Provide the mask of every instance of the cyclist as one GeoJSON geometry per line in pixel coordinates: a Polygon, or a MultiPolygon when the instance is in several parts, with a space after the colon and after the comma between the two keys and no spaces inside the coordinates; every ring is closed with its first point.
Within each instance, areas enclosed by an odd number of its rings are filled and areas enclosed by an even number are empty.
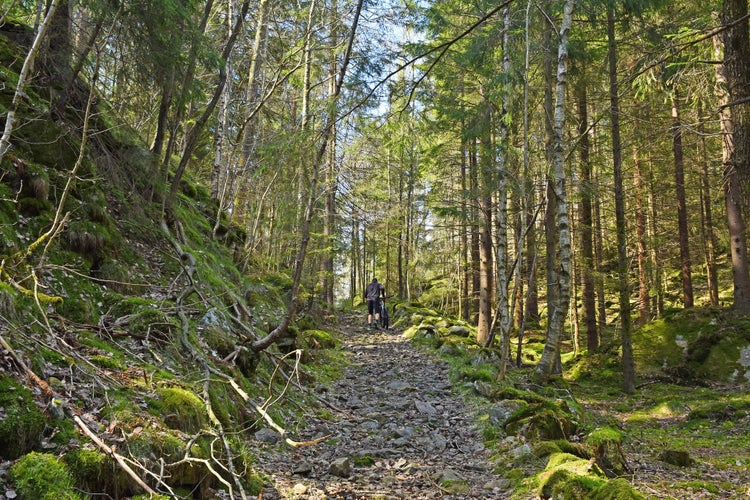
{"type": "Polygon", "coordinates": [[[371,283],[368,284],[365,291],[364,297],[367,302],[368,310],[368,329],[373,329],[373,313],[375,317],[375,327],[378,328],[378,323],[380,314],[379,311],[378,302],[381,295],[385,298],[385,288],[382,284],[378,283],[377,278],[373,278],[371,283]]]}

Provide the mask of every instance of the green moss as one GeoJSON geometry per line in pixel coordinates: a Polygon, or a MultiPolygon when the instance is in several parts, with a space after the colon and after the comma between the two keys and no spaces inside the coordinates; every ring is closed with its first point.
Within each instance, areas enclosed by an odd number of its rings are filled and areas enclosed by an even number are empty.
{"type": "Polygon", "coordinates": [[[159,396],[159,400],[151,400],[150,407],[155,410],[157,415],[161,416],[166,424],[172,428],[180,430],[187,433],[194,433],[205,427],[207,418],[205,406],[200,398],[189,390],[177,387],[169,387],[157,390],[159,396]]]}
{"type": "Polygon", "coordinates": [[[741,418],[750,412],[750,395],[741,395],[743,396],[728,397],[718,401],[705,402],[701,401],[698,407],[691,410],[688,414],[688,420],[708,419],[722,422],[741,418]]]}
{"type": "Polygon", "coordinates": [[[298,341],[301,347],[308,349],[332,349],[337,347],[338,343],[336,338],[331,333],[321,330],[314,329],[312,330],[305,330],[300,336],[298,341]]]}
{"type": "Polygon", "coordinates": [[[619,430],[609,427],[603,427],[595,430],[586,436],[585,443],[590,446],[596,447],[609,442],[622,443],[622,434],[619,430]]]}
{"type": "Polygon", "coordinates": [[[550,457],[544,472],[539,474],[538,493],[543,498],[549,498],[565,491],[570,491],[578,492],[583,490],[590,491],[593,487],[606,481],[604,474],[593,462],[568,453],[553,453],[550,457]],[[585,481],[577,478],[587,478],[585,481]]]}
{"type": "Polygon", "coordinates": [[[41,435],[46,423],[46,419],[35,403],[32,393],[13,378],[3,374],[0,378],[0,406],[3,410],[0,420],[0,457],[7,459],[14,459],[34,449],[39,445],[41,435]]]}
{"type": "Polygon", "coordinates": [[[38,500],[75,500],[83,498],[74,490],[74,479],[64,462],[54,455],[33,452],[23,456],[10,469],[10,477],[15,486],[16,491],[21,499],[38,500]]]}
{"type": "Polygon", "coordinates": [[[94,355],[89,358],[91,362],[105,369],[114,370],[118,370],[118,371],[126,369],[127,367],[123,362],[111,356],[103,355],[94,355]]]}
{"type": "Polygon", "coordinates": [[[109,314],[113,317],[119,319],[124,328],[133,333],[141,335],[149,334],[159,338],[168,339],[172,339],[178,329],[177,321],[169,316],[156,304],[148,300],[137,297],[129,297],[116,302],[111,308],[109,314]]]}
{"type": "Polygon", "coordinates": [[[16,299],[18,295],[12,287],[6,283],[0,281],[0,315],[11,320],[15,320],[19,318],[18,309],[16,306],[16,299]]]}
{"type": "Polygon", "coordinates": [[[571,442],[563,439],[564,440],[545,441],[537,442],[533,447],[533,454],[539,458],[549,456],[555,453],[566,453],[585,459],[591,459],[591,452],[583,445],[571,442]]]}
{"type": "Polygon", "coordinates": [[[493,365],[486,364],[475,366],[465,366],[460,369],[458,375],[461,380],[492,382],[497,379],[497,370],[493,365]]]}
{"type": "Polygon", "coordinates": [[[237,422],[241,422],[243,417],[240,411],[241,405],[236,402],[233,398],[233,392],[224,384],[211,384],[209,391],[209,396],[213,413],[222,425],[226,428],[232,428],[237,422]]]}
{"type": "Polygon", "coordinates": [[[618,478],[610,480],[587,496],[585,500],[645,500],[646,497],[634,490],[625,478],[618,478]]]}
{"type": "Polygon", "coordinates": [[[367,454],[366,456],[356,457],[352,460],[355,467],[369,467],[375,464],[375,459],[367,454]]]}
{"type": "Polygon", "coordinates": [[[113,496],[117,495],[118,491],[125,491],[129,480],[116,464],[114,460],[97,449],[77,448],[67,452],[62,458],[74,477],[77,485],[81,490],[93,493],[107,493],[113,496]]]}

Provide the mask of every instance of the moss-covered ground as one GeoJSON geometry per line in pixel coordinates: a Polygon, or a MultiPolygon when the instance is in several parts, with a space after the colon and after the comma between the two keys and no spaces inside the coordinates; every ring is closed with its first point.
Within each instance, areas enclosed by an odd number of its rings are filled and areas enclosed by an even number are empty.
{"type": "MultiPolygon", "coordinates": [[[[515,498],[655,498],[676,500],[710,498],[740,499],[750,497],[750,398],[737,353],[749,344],[745,319],[715,309],[674,312],[635,331],[633,338],[638,381],[635,393],[627,395],[622,389],[622,372],[617,347],[606,343],[599,353],[574,352],[569,341],[565,343],[563,376],[543,386],[534,382],[534,366],[541,354],[543,331],[528,331],[520,352],[526,368],[511,367],[504,381],[498,382],[498,352],[477,347],[472,330],[460,335],[448,334],[455,323],[426,308],[411,306],[396,314],[407,326],[405,335],[441,355],[451,367],[454,379],[464,387],[464,396],[475,401],[487,445],[495,450],[497,472],[511,482],[515,498]],[[500,424],[494,407],[507,407],[511,413],[500,424]]],[[[518,344],[511,341],[511,351],[516,358],[518,344]]]]}

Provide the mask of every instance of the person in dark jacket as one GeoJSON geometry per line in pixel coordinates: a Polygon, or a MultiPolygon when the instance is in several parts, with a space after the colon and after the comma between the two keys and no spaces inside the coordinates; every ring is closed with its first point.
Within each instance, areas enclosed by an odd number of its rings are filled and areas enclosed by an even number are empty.
{"type": "Polygon", "coordinates": [[[379,318],[379,313],[378,302],[381,295],[385,298],[385,287],[378,282],[377,278],[373,278],[371,283],[366,286],[364,297],[367,303],[368,311],[368,329],[373,329],[373,313],[375,318],[375,325],[377,329],[379,318]]]}

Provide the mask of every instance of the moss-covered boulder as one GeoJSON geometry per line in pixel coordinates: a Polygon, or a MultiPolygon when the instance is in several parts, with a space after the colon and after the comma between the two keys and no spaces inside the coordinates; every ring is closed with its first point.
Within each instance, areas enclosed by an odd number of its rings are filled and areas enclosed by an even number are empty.
{"type": "Polygon", "coordinates": [[[301,348],[308,349],[332,349],[337,347],[338,343],[335,337],[330,333],[323,330],[312,329],[310,330],[306,330],[301,333],[298,339],[298,343],[301,348]]]}
{"type": "Polygon", "coordinates": [[[45,426],[46,418],[36,405],[32,393],[27,388],[20,384],[13,378],[6,375],[0,375],[0,456],[4,459],[15,459],[39,446],[42,433],[45,426]]]}
{"type": "Polygon", "coordinates": [[[150,406],[155,412],[171,428],[190,434],[196,433],[207,425],[207,414],[205,404],[196,394],[187,389],[179,387],[167,387],[156,390],[159,398],[151,401],[150,406]]]}
{"type": "Polygon", "coordinates": [[[555,453],[549,456],[547,467],[539,476],[539,486],[537,492],[541,498],[580,498],[584,496],[563,496],[562,492],[572,487],[566,485],[574,480],[574,491],[585,490],[581,492],[588,493],[606,482],[604,474],[592,460],[587,460],[568,453],[555,453]],[[585,482],[579,478],[588,478],[585,482]]]}
{"type": "Polygon", "coordinates": [[[81,448],[71,449],[62,458],[72,475],[78,488],[91,494],[102,494],[115,498],[129,491],[130,479],[115,462],[111,457],[94,448],[81,448]]]}
{"type": "Polygon", "coordinates": [[[83,498],[74,490],[75,482],[73,476],[64,462],[54,455],[32,452],[25,455],[12,466],[9,471],[10,478],[15,487],[16,492],[21,500],[77,500],[83,498]]]}
{"type": "Polygon", "coordinates": [[[506,432],[510,435],[514,435],[523,436],[525,439],[533,441],[542,440],[556,440],[567,439],[571,434],[574,429],[574,424],[571,416],[555,410],[545,405],[537,405],[530,405],[515,414],[508,422],[505,427],[506,432]]]}
{"type": "Polygon", "coordinates": [[[632,472],[626,461],[622,448],[622,434],[616,429],[609,427],[602,427],[591,432],[586,438],[585,442],[593,451],[597,463],[610,479],[623,476],[632,472]]]}
{"type": "Polygon", "coordinates": [[[635,490],[633,488],[627,480],[623,478],[617,478],[609,481],[586,496],[586,500],[645,500],[646,497],[635,490]]]}

